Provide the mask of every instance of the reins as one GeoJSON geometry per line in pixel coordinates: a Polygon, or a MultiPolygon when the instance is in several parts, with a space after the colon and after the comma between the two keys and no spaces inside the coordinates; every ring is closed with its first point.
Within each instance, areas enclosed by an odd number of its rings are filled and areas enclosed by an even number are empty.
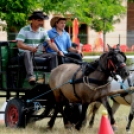
{"type": "MultiPolygon", "coordinates": [[[[102,81],[94,79],[92,79],[87,76],[83,75],[83,73],[82,73],[82,78],[80,78],[76,79],[76,76],[79,71],[82,70],[82,72],[83,72],[83,65],[84,63],[89,64],[88,69],[91,69],[95,71],[97,69],[95,68],[88,63],[79,61],[79,60],[65,56],[62,56],[60,57],[67,58],[76,62],[80,64],[80,66],[76,71],[72,77],[71,79],[66,82],[63,82],[65,83],[59,85],[53,89],[50,90],[40,95],[26,101],[27,102],[29,103],[32,102],[38,98],[47,94],[50,92],[51,92],[56,89],[57,89],[66,84],[68,84],[68,83],[73,85],[74,94],[79,100],[80,98],[77,94],[75,88],[75,84],[78,83],[83,83],[87,86],[89,87],[90,82],[91,83],[98,84],[99,86],[99,84],[101,85],[96,88],[92,89],[90,88],[91,90],[95,90],[100,89],[105,87],[109,84],[110,84],[112,80],[107,82],[106,81],[102,81]]],[[[99,65],[101,69],[101,71],[102,71],[106,74],[107,74],[107,70],[104,69],[100,63],[100,59],[99,61],[99,65]]],[[[103,56],[99,57],[102,58],[102,57],[103,56]]]]}
{"type": "MultiPolygon", "coordinates": [[[[72,78],[66,82],[64,82],[64,83],[59,85],[53,89],[50,90],[46,92],[31,99],[29,99],[25,102],[29,103],[32,102],[37,99],[53,91],[54,90],[55,90],[66,84],[71,83],[69,84],[73,84],[74,93],[77,98],[80,99],[78,95],[76,93],[75,89],[75,85],[76,83],[74,82],[78,80],[76,79],[75,78],[77,74],[79,70],[80,72],[80,70],[82,66],[80,66],[74,74],[72,78]]],[[[80,81],[77,83],[81,83],[81,79],[80,81]]]]}
{"type": "Polygon", "coordinates": [[[80,70],[82,66],[82,64],[76,71],[73,76],[71,80],[73,87],[74,94],[79,100],[80,98],[77,94],[75,88],[75,79],[78,72],[79,70],[80,72],[80,70]]]}
{"type": "MultiPolygon", "coordinates": [[[[29,99],[25,102],[29,103],[32,102],[37,99],[53,91],[54,90],[55,90],[66,84],[70,83],[71,85],[73,83],[74,79],[70,79],[70,80],[60,85],[59,85],[53,89],[50,90],[46,92],[31,99],[29,99]]],[[[80,61],[73,58],[67,57],[68,56],[63,56],[61,57],[68,58],[79,63],[80,64],[84,63],[82,62],[80,62],[80,61]]],[[[33,57],[34,59],[34,55],[33,53],[32,59],[34,62],[33,57]]],[[[36,65],[36,62],[33,63],[36,65]]],[[[76,93],[75,93],[77,97],[78,97],[76,93]]],[[[80,69],[81,69],[81,68],[80,67],[80,69]]],[[[76,74],[77,74],[77,73],[76,72],[76,74]]],[[[74,90],[74,92],[75,92],[75,91],[74,90]]]]}
{"type": "Polygon", "coordinates": [[[77,59],[65,56],[61,56],[59,57],[67,58],[75,62],[75,63],[82,64],[86,62],[83,62],[77,59]]]}
{"type": "Polygon", "coordinates": [[[29,103],[32,102],[37,99],[53,91],[54,90],[55,90],[66,84],[70,83],[71,81],[69,79],[69,81],[62,83],[64,84],[59,85],[53,89],[50,90],[45,92],[45,93],[39,95],[31,99],[29,99],[25,102],[29,103]]]}
{"type": "Polygon", "coordinates": [[[113,79],[112,80],[107,82],[107,83],[97,87],[98,88],[91,89],[89,85],[90,85],[88,76],[84,76],[83,79],[83,83],[87,86],[92,90],[95,90],[103,88],[110,84],[113,79]]]}

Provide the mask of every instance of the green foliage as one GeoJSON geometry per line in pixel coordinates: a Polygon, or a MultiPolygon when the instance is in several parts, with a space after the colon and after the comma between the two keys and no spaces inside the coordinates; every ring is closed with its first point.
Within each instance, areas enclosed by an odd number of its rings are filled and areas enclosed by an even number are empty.
{"type": "Polygon", "coordinates": [[[123,5],[122,7],[122,1],[118,0],[119,1],[113,0],[101,0],[100,4],[99,2],[98,4],[98,0],[94,0],[93,2],[90,2],[91,10],[90,15],[94,17],[94,19],[93,19],[91,24],[91,28],[95,29],[97,32],[102,31],[105,33],[109,32],[114,29],[113,24],[118,23],[116,22],[120,22],[120,17],[121,19],[122,15],[126,13],[126,9],[123,5]]]}
{"type": "Polygon", "coordinates": [[[1,0],[0,5],[0,17],[1,19],[6,21],[7,23],[8,29],[6,30],[11,31],[17,31],[23,26],[27,23],[27,18],[29,14],[33,11],[38,9],[42,10],[48,14],[53,13],[61,13],[64,15],[67,13],[71,14],[72,19],[73,18],[77,17],[78,18],[80,22],[84,22],[89,25],[94,29],[97,31],[103,30],[107,32],[113,30],[113,25],[115,16],[118,18],[121,14],[125,12],[125,8],[121,4],[121,0],[73,0],[1,0]]]}
{"type": "Polygon", "coordinates": [[[7,25],[7,31],[12,32],[17,32],[22,26],[26,25],[26,21],[28,17],[29,14],[34,10],[40,7],[41,7],[41,2],[38,1],[40,0],[1,0],[0,5],[0,17],[1,19],[6,21],[7,25]]]}

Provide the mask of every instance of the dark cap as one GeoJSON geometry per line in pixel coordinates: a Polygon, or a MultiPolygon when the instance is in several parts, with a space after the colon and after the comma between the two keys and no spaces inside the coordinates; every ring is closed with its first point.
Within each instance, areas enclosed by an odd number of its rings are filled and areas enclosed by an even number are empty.
{"type": "Polygon", "coordinates": [[[28,17],[28,20],[37,19],[42,19],[46,20],[50,18],[46,15],[42,13],[44,12],[40,11],[34,11],[31,16],[28,17]]]}

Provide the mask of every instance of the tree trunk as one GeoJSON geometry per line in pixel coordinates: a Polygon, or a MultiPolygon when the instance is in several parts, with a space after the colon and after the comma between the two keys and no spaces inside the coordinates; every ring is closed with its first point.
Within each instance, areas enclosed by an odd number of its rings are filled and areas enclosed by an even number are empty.
{"type": "Polygon", "coordinates": [[[103,31],[103,53],[106,49],[106,32],[103,31]]]}

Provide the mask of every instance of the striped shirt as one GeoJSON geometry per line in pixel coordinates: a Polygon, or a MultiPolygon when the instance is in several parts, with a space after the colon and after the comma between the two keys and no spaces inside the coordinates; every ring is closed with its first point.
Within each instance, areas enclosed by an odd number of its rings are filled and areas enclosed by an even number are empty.
{"type": "MultiPolygon", "coordinates": [[[[31,27],[31,25],[28,25],[22,28],[21,29],[16,38],[16,40],[18,40],[23,41],[26,45],[36,47],[40,44],[43,44],[45,41],[50,40],[50,39],[47,33],[44,28],[40,27],[37,32],[33,31],[31,27]]],[[[24,51],[26,50],[19,49],[20,52],[24,51]]],[[[41,47],[40,45],[39,47],[41,47]]]]}

